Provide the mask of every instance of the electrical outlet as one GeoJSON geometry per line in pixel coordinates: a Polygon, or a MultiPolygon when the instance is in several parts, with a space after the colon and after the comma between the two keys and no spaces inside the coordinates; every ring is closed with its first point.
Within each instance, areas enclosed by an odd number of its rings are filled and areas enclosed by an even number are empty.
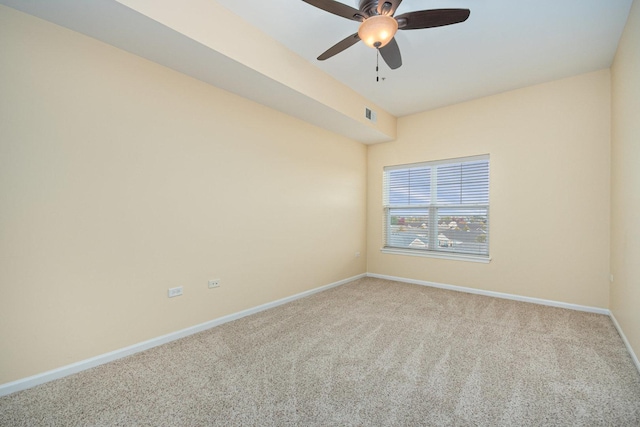
{"type": "Polygon", "coordinates": [[[183,288],[181,285],[180,287],[170,288],[168,291],[168,297],[170,298],[183,295],[183,288]]]}
{"type": "Polygon", "coordinates": [[[220,279],[214,279],[208,281],[208,287],[211,288],[215,288],[220,287],[220,279]]]}
{"type": "Polygon", "coordinates": [[[359,252],[355,252],[355,256],[356,258],[360,257],[360,252],[358,251],[359,252]]]}

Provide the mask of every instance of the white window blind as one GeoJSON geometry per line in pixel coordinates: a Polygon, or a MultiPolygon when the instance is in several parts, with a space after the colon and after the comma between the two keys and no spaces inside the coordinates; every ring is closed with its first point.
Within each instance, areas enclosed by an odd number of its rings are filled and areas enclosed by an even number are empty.
{"type": "Polygon", "coordinates": [[[479,156],[388,167],[384,168],[383,198],[384,208],[384,248],[410,251],[468,255],[489,257],[489,155],[479,156]]]}

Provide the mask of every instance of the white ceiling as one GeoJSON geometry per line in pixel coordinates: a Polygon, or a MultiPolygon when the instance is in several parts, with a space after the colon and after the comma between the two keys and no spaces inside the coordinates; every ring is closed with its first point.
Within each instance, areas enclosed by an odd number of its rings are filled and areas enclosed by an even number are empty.
{"type": "MultiPolygon", "coordinates": [[[[314,59],[332,45],[357,31],[358,23],[322,11],[300,0],[184,0],[180,2],[149,0],[0,0],[3,4],[95,38],[185,74],[365,144],[392,141],[395,137],[395,121],[391,115],[402,116],[535,84],[606,68],[611,64],[633,0],[404,0],[396,13],[435,8],[469,8],[472,14],[466,22],[445,27],[398,32],[396,37],[402,53],[403,67],[392,71],[381,61],[380,82],[376,83],[376,52],[360,43],[323,62],[314,59]],[[244,37],[243,44],[223,41],[226,46],[248,45],[258,49],[266,45],[283,61],[294,83],[270,74],[269,56],[264,55],[249,63],[226,49],[218,50],[189,33],[206,33],[216,14],[225,17],[238,30],[229,37],[244,37]],[[315,66],[386,111],[377,111],[388,120],[386,129],[364,119],[364,109],[352,108],[354,104],[334,104],[306,88],[312,81],[327,85],[328,91],[349,90],[339,83],[317,78],[315,66]],[[248,42],[244,34],[253,32],[254,27],[283,44],[248,42]],[[187,27],[179,30],[164,21],[177,13],[187,27]],[[309,77],[300,85],[299,72],[309,77]]],[[[342,0],[354,7],[358,0],[342,0]]]]}
{"type": "MultiPolygon", "coordinates": [[[[472,11],[466,22],[445,27],[397,32],[396,38],[402,53],[403,67],[391,71],[380,59],[380,82],[376,82],[376,52],[360,43],[323,62],[314,59],[336,42],[357,31],[358,23],[327,13],[299,0],[217,0],[224,6],[338,80],[342,82],[394,115],[402,116],[517,88],[610,67],[633,0],[404,0],[395,15],[411,11],[441,8],[466,8],[472,11]]],[[[343,0],[344,4],[358,8],[358,0],[343,0]]]]}

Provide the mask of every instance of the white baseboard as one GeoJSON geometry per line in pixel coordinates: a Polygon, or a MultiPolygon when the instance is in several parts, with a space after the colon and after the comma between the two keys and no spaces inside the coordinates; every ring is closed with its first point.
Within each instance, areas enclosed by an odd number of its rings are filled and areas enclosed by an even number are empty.
{"type": "Polygon", "coordinates": [[[0,385],[0,397],[29,388],[110,362],[194,334],[234,320],[291,302],[298,299],[342,285],[361,278],[366,277],[366,273],[355,276],[268,303],[215,319],[210,321],[142,342],[104,354],[29,377],[0,385]]]}
{"type": "Polygon", "coordinates": [[[579,305],[516,295],[451,285],[399,277],[371,273],[367,273],[367,277],[371,277],[425,286],[488,296],[505,299],[563,308],[592,313],[608,315],[611,319],[614,325],[622,339],[638,371],[640,372],[640,362],[613,313],[608,309],[579,305]]]}
{"type": "Polygon", "coordinates": [[[377,278],[408,283],[413,284],[444,289],[493,297],[537,304],[581,311],[607,315],[611,315],[608,309],[573,304],[523,296],[471,288],[419,280],[383,275],[372,273],[367,273],[367,276],[377,278]]]}
{"type": "Polygon", "coordinates": [[[607,309],[585,306],[491,291],[392,276],[369,273],[355,276],[271,302],[219,318],[175,332],[158,337],[101,355],[16,381],[0,385],[0,397],[95,367],[194,334],[234,320],[291,302],[350,282],[365,277],[371,277],[438,288],[499,298],[569,309],[606,315],[610,317],[623,340],[639,372],[640,372],[640,362],[629,343],[614,315],[607,309]]]}
{"type": "Polygon", "coordinates": [[[620,325],[615,317],[613,313],[609,314],[613,322],[629,353],[638,371],[640,372],[640,362],[632,347],[630,343],[626,337],[620,325]]]}

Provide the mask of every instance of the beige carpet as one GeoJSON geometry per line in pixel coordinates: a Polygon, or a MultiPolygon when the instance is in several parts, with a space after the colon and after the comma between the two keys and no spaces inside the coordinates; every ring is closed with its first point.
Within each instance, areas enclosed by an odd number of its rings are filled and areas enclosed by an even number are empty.
{"type": "Polygon", "coordinates": [[[0,426],[74,425],[237,426],[640,426],[640,376],[609,318],[604,316],[367,278],[305,298],[115,362],[0,399],[0,426]]]}

